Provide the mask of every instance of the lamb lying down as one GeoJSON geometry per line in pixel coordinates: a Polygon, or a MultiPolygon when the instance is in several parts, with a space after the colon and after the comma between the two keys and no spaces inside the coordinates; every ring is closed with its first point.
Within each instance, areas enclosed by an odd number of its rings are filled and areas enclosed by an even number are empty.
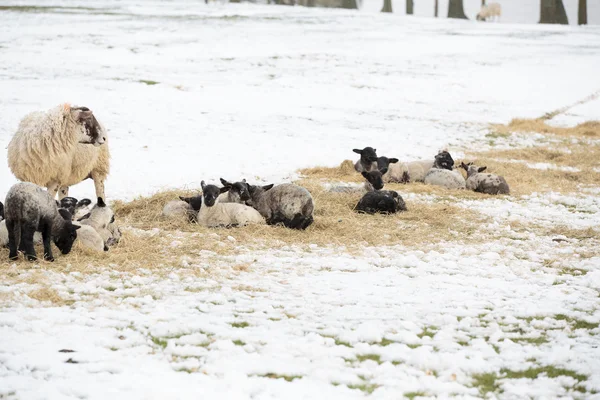
{"type": "Polygon", "coordinates": [[[178,200],[169,201],[164,207],[162,213],[163,216],[170,219],[184,219],[190,222],[196,222],[198,213],[202,204],[202,194],[190,197],[184,197],[180,196],[178,200]]]}
{"type": "Polygon", "coordinates": [[[467,164],[461,163],[461,167],[467,171],[466,189],[488,194],[510,194],[510,189],[504,177],[493,174],[487,174],[481,173],[488,167],[479,167],[471,163],[467,164]]]}
{"type": "Polygon", "coordinates": [[[251,207],[242,204],[234,203],[219,203],[218,197],[229,189],[229,187],[218,188],[216,185],[206,185],[203,180],[201,184],[203,192],[202,199],[203,203],[199,210],[197,218],[197,223],[204,226],[211,227],[228,227],[241,226],[249,224],[265,224],[265,220],[258,211],[251,207]]]}
{"type": "Polygon", "coordinates": [[[375,213],[390,214],[402,211],[407,211],[406,205],[402,197],[395,191],[377,190],[378,191],[367,192],[359,201],[355,207],[355,211],[362,213],[374,214],[375,213]]]}

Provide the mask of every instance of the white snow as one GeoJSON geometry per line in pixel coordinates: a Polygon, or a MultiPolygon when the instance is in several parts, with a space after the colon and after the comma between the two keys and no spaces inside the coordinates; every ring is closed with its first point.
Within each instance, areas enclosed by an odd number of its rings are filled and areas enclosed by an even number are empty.
{"type": "MultiPolygon", "coordinates": [[[[432,243],[416,249],[398,244],[347,251],[344,247],[296,246],[259,250],[246,248],[233,229],[190,237],[239,246],[236,256],[203,250],[181,257],[164,272],[142,268],[125,271],[114,265],[97,265],[87,273],[55,269],[50,264],[0,263],[0,398],[174,399],[195,397],[237,399],[355,399],[397,399],[409,393],[432,397],[483,398],[475,379],[478,374],[497,373],[495,398],[591,397],[600,390],[600,362],[598,357],[600,268],[598,229],[600,222],[600,193],[597,187],[583,187],[579,193],[535,193],[528,196],[474,200],[401,193],[411,208],[427,202],[446,201],[489,217],[478,232],[456,232],[457,242],[432,243]],[[503,373],[550,366],[587,377],[581,381],[563,374],[529,380],[504,378],[503,373]],[[580,229],[592,238],[537,235],[536,227],[580,229]],[[40,303],[32,293],[46,287],[56,292],[67,304],[40,303]],[[516,231],[509,225],[516,220],[533,229],[516,231]],[[495,231],[494,240],[477,240],[495,231]]],[[[6,159],[6,147],[22,116],[66,101],[89,106],[109,129],[113,168],[107,184],[108,199],[128,199],[169,187],[199,187],[199,181],[246,178],[250,181],[280,182],[294,179],[297,168],[337,164],[356,155],[350,149],[371,145],[387,155],[405,159],[429,157],[446,145],[460,153],[477,149],[537,146],[544,137],[516,133],[487,145],[487,123],[537,116],[576,102],[598,89],[599,26],[536,26],[537,1],[507,0],[502,24],[426,18],[427,1],[416,1],[416,17],[377,14],[381,2],[366,1],[361,11],[179,1],[7,1],[2,4],[52,8],[0,10],[0,159],[6,159]]],[[[573,108],[551,123],[567,125],[600,118],[597,100],[573,108]]],[[[123,227],[124,234],[150,238],[166,234],[158,228],[147,230],[123,227]]],[[[0,168],[0,198],[16,180],[7,167],[0,168]]],[[[166,251],[180,247],[189,234],[169,231],[166,251]]],[[[91,181],[73,187],[72,195],[93,197],[91,181]]],[[[588,0],[590,22],[600,23],[600,5],[588,0]]],[[[464,3],[469,17],[478,10],[479,0],[464,3]]],[[[572,23],[576,1],[564,1],[572,23]]],[[[525,165],[534,168],[556,168],[555,164],[525,165]]],[[[405,3],[393,3],[400,12],[405,3]]]]}

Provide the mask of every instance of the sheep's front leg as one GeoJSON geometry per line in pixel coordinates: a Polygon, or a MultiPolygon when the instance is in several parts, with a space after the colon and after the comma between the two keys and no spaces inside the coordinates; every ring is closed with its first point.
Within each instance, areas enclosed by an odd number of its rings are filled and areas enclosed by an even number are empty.
{"type": "Polygon", "coordinates": [[[21,223],[21,245],[23,246],[26,257],[30,261],[36,261],[37,257],[34,246],[34,236],[36,229],[36,224],[26,223],[21,223]]]}
{"type": "Polygon", "coordinates": [[[18,231],[16,228],[19,222],[15,223],[14,221],[6,219],[6,226],[8,233],[9,257],[10,260],[17,260],[18,256],[17,248],[18,244],[17,245],[18,241],[17,237],[21,235],[17,235],[18,231]]]}
{"type": "Polygon", "coordinates": [[[47,185],[47,190],[50,194],[53,199],[55,199],[60,186],[59,183],[55,182],[51,182],[51,183],[47,185]]]}
{"type": "Polygon", "coordinates": [[[102,198],[103,201],[106,202],[105,192],[104,181],[105,177],[92,172],[91,176],[94,182],[96,194],[97,199],[98,198],[102,198]]]}
{"type": "Polygon", "coordinates": [[[44,259],[51,262],[55,260],[52,253],[51,241],[51,237],[52,223],[46,222],[42,227],[42,234],[44,250],[44,259]]]}
{"type": "Polygon", "coordinates": [[[67,186],[61,186],[59,192],[59,200],[61,200],[66,197],[68,197],[69,193],[69,187],[67,186]]]}

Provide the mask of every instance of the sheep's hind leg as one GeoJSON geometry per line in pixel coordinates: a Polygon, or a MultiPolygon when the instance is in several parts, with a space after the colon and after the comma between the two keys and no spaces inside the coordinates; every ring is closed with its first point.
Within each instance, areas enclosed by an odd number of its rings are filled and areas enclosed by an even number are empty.
{"type": "Polygon", "coordinates": [[[59,200],[61,200],[66,197],[68,197],[69,193],[69,187],[67,186],[61,186],[58,193],[59,193],[59,200]]]}
{"type": "Polygon", "coordinates": [[[15,223],[14,221],[7,219],[6,222],[6,226],[8,234],[9,256],[9,260],[16,260],[18,257],[18,253],[17,248],[20,236],[20,226],[19,222],[15,223]]]}

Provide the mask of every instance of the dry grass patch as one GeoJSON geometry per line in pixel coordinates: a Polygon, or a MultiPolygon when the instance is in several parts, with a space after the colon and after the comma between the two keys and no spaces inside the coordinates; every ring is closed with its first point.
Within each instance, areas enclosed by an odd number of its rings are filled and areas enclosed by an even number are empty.
{"type": "Polygon", "coordinates": [[[539,118],[541,119],[512,119],[508,125],[498,124],[493,124],[492,128],[495,133],[504,134],[509,134],[513,132],[532,132],[562,136],[575,137],[596,138],[600,138],[600,121],[587,121],[572,127],[556,127],[547,124],[545,119],[539,118]]]}
{"type": "Polygon", "coordinates": [[[41,302],[49,302],[53,304],[60,304],[64,303],[64,300],[58,293],[55,289],[48,287],[44,287],[31,291],[27,295],[31,298],[41,302]]]}

